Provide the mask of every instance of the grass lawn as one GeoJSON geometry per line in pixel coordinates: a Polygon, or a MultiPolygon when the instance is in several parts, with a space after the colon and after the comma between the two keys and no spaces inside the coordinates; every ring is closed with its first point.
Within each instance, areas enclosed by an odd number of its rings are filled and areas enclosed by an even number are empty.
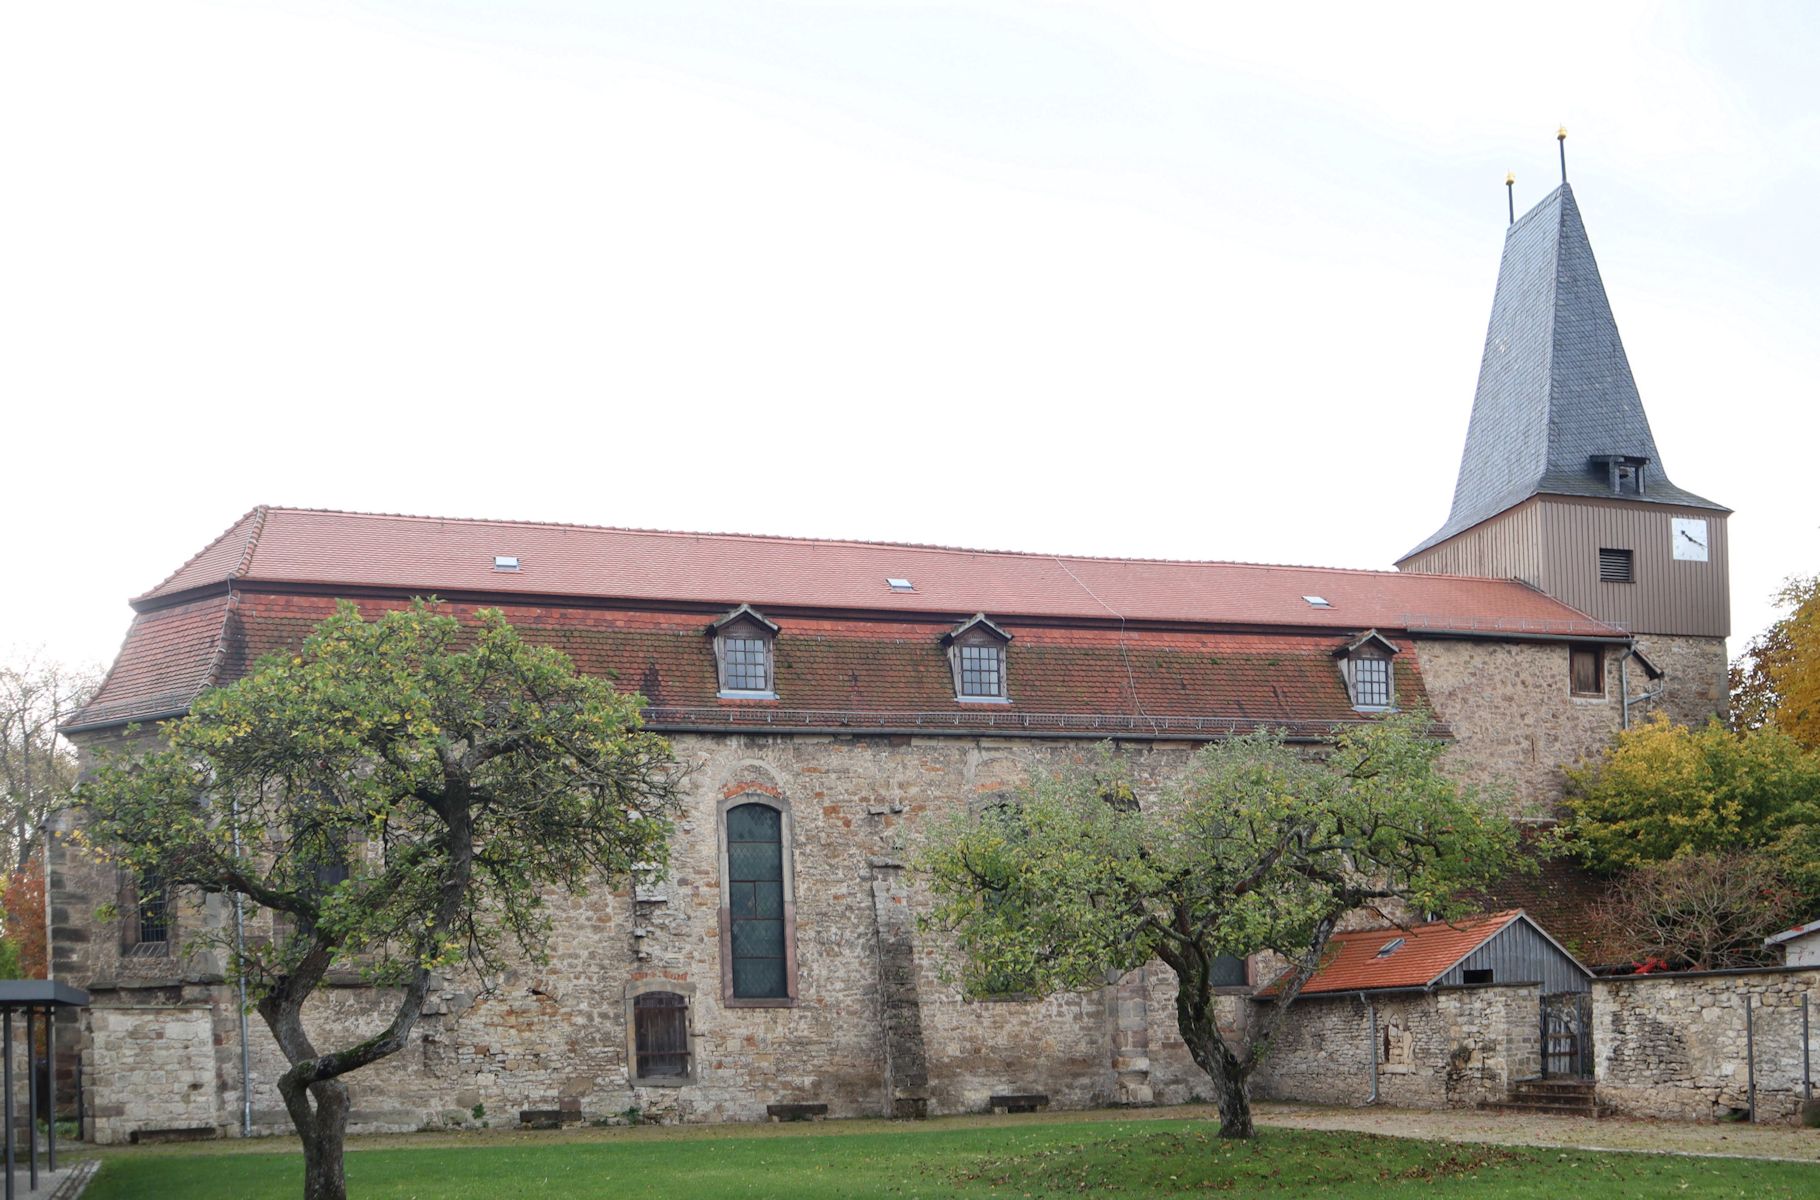
{"type": "MultiPolygon", "coordinates": [[[[1457,1197],[1812,1197],[1820,1194],[1820,1167],[1796,1163],[1519,1148],[1273,1128],[1246,1144],[1221,1143],[1206,1120],[1075,1121],[1045,1119],[1007,1126],[927,1125],[847,1132],[826,1126],[748,1134],[719,1130],[603,1131],[596,1136],[522,1135],[467,1145],[441,1138],[424,1147],[357,1149],[347,1156],[350,1196],[388,1200],[513,1200],[520,1197],[688,1198],[963,1197],[1157,1196],[1212,1193],[1227,1196],[1457,1197]]],[[[290,1200],[301,1191],[301,1156],[267,1151],[224,1152],[212,1146],[110,1152],[84,1200],[290,1200]]]]}

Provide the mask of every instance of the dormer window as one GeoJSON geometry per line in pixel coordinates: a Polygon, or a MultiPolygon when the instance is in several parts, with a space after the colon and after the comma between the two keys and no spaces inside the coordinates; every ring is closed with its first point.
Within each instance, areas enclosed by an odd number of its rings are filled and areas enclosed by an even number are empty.
{"type": "Polygon", "coordinates": [[[1646,469],[1651,460],[1647,457],[1632,455],[1594,455],[1591,460],[1595,470],[1603,471],[1611,493],[1615,495],[1634,495],[1641,496],[1646,494],[1646,469]]]}
{"type": "Polygon", "coordinates": [[[957,700],[964,702],[1009,702],[1005,653],[1011,637],[980,612],[943,638],[948,649],[957,700]]]}
{"type": "Polygon", "coordinates": [[[743,604],[708,626],[708,633],[712,638],[719,679],[719,696],[723,698],[775,699],[774,648],[778,627],[749,606],[743,604]]]}
{"type": "Polygon", "coordinates": [[[1394,707],[1394,657],[1398,652],[1396,645],[1373,629],[1335,651],[1353,708],[1360,711],[1388,711],[1394,707]]]}

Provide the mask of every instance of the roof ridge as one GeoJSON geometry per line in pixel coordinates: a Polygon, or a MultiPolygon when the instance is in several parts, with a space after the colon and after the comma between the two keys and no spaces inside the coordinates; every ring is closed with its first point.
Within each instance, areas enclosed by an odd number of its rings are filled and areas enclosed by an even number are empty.
{"type": "Polygon", "coordinates": [[[270,508],[265,505],[257,505],[253,511],[253,524],[244,547],[240,561],[230,574],[229,578],[244,578],[249,572],[270,508]]]}
{"type": "MultiPolygon", "coordinates": [[[[481,518],[286,506],[260,506],[260,533],[269,513],[289,513],[377,520],[393,520],[480,526],[512,526],[591,533],[613,533],[679,539],[714,539],[982,555],[1026,559],[1118,564],[1253,568],[1263,570],[1307,571],[1404,579],[1429,578],[1501,583],[1520,582],[1514,579],[1434,572],[1411,573],[1389,568],[1361,568],[1295,563],[1277,563],[1230,559],[1205,559],[1104,555],[1009,549],[949,544],[729,531],[667,529],[508,518],[481,518]]],[[[251,545],[245,563],[250,567],[251,545]]]]}

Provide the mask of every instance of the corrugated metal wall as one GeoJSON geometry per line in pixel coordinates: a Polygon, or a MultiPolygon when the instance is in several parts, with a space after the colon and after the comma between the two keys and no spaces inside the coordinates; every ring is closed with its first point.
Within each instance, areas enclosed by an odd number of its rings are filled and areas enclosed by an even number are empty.
{"type": "Polygon", "coordinates": [[[1730,633],[1728,545],[1725,514],[1707,510],[1631,502],[1546,496],[1534,498],[1400,565],[1403,571],[1465,574],[1524,579],[1576,608],[1635,633],[1719,637],[1730,633]],[[1673,558],[1673,519],[1678,516],[1705,519],[1709,538],[1707,562],[1673,558]],[[1631,549],[1635,582],[1606,583],[1599,580],[1600,549],[1631,549]]]}
{"type": "Polygon", "coordinates": [[[1590,991],[1590,981],[1571,959],[1548,941],[1524,918],[1519,918],[1437,981],[1442,985],[1460,985],[1464,983],[1466,970],[1492,970],[1491,983],[1541,982],[1544,994],[1590,991]]]}

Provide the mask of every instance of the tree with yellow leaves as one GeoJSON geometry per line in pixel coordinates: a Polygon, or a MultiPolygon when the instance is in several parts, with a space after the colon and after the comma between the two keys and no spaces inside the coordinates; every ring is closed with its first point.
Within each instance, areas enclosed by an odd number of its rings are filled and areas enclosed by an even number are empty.
{"type": "Polygon", "coordinates": [[[1733,726],[1741,732],[1773,726],[1809,750],[1820,750],[1820,576],[1789,579],[1775,599],[1790,611],[1754,640],[1732,669],[1733,726]]]}

